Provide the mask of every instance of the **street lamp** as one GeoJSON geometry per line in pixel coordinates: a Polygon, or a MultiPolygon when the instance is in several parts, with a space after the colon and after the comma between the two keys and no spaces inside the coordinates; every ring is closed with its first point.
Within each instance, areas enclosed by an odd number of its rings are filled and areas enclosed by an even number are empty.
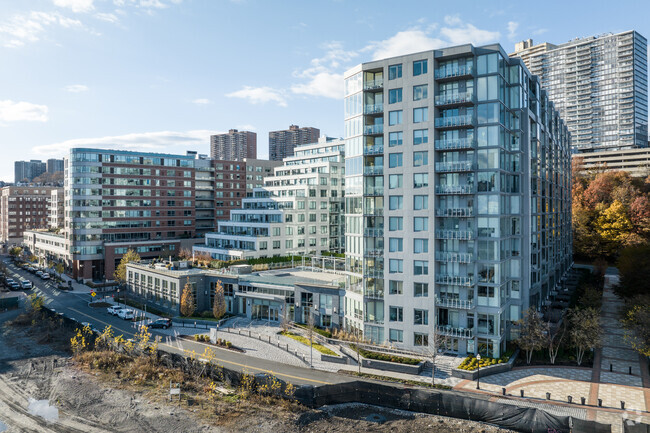
{"type": "Polygon", "coordinates": [[[480,352],[478,355],[477,353],[476,359],[478,360],[477,369],[478,367],[477,374],[477,384],[476,389],[479,390],[480,388],[480,363],[481,357],[480,352]]]}

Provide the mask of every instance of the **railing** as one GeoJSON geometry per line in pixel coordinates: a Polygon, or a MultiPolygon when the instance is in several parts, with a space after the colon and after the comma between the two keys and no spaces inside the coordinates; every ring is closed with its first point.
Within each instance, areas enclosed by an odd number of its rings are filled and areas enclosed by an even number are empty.
{"type": "Polygon", "coordinates": [[[368,135],[372,135],[383,134],[383,125],[366,125],[364,128],[364,134],[368,135]]]}
{"type": "Polygon", "coordinates": [[[471,263],[473,260],[473,255],[470,253],[460,253],[440,252],[436,252],[435,257],[436,261],[448,262],[463,263],[471,263]]]}
{"type": "Polygon", "coordinates": [[[455,104],[459,103],[472,102],[474,101],[474,92],[451,92],[449,93],[444,93],[436,96],[435,101],[435,105],[437,106],[455,104]]]}
{"type": "Polygon", "coordinates": [[[473,121],[473,115],[460,115],[458,116],[453,116],[437,118],[435,120],[435,127],[443,128],[446,127],[451,127],[464,126],[471,125],[473,121]]]}
{"type": "Polygon", "coordinates": [[[437,330],[440,334],[453,337],[470,339],[473,338],[473,330],[464,328],[452,327],[448,325],[438,325],[437,330]]]}
{"type": "Polygon", "coordinates": [[[444,274],[437,274],[436,277],[436,283],[449,285],[470,286],[474,284],[474,276],[464,276],[444,274]]]}
{"type": "Polygon", "coordinates": [[[383,166],[366,166],[368,167],[364,167],[364,175],[382,175],[383,173],[383,166]]]}
{"type": "Polygon", "coordinates": [[[474,304],[472,300],[449,299],[442,299],[436,296],[436,306],[441,307],[459,309],[465,309],[465,310],[474,308],[474,304]]]}
{"type": "Polygon", "coordinates": [[[436,162],[435,167],[436,171],[440,172],[459,171],[473,171],[473,161],[451,161],[449,162],[436,162]]]}
{"type": "Polygon", "coordinates": [[[381,145],[375,145],[373,146],[368,146],[364,147],[364,155],[372,155],[383,154],[385,148],[381,145]]]}
{"type": "Polygon", "coordinates": [[[475,235],[473,231],[469,230],[436,230],[436,239],[448,239],[469,240],[474,239],[475,235]]]}
{"type": "Polygon", "coordinates": [[[383,104],[369,104],[364,106],[364,114],[376,114],[383,113],[383,104]]]}
{"type": "Polygon", "coordinates": [[[462,208],[436,209],[436,216],[441,217],[473,217],[473,208],[469,207],[464,207],[462,208]]]}
{"type": "Polygon", "coordinates": [[[364,231],[364,236],[369,237],[383,237],[384,233],[384,229],[382,228],[365,228],[364,231]]]}
{"type": "Polygon", "coordinates": [[[364,254],[364,255],[372,257],[376,257],[383,256],[384,252],[384,249],[378,248],[374,248],[376,249],[366,250],[364,254]]]}
{"type": "Polygon", "coordinates": [[[437,194],[473,194],[473,185],[436,185],[435,190],[437,194]]]}
{"type": "Polygon", "coordinates": [[[382,216],[383,214],[383,208],[376,208],[372,209],[364,209],[363,214],[366,215],[373,215],[382,216]]]}
{"type": "Polygon", "coordinates": [[[369,80],[364,83],[363,88],[365,90],[372,90],[379,89],[383,87],[384,80],[382,79],[369,80]]]}
{"type": "Polygon", "coordinates": [[[471,75],[473,72],[473,65],[468,66],[444,67],[438,68],[435,72],[435,78],[440,79],[453,77],[457,77],[467,75],[471,75]]]}
{"type": "Polygon", "coordinates": [[[435,150],[447,150],[470,149],[476,146],[476,139],[460,138],[462,139],[441,139],[435,141],[435,150]]]}
{"type": "Polygon", "coordinates": [[[369,196],[383,196],[384,192],[384,188],[382,187],[366,187],[364,191],[364,195],[369,196]]]}

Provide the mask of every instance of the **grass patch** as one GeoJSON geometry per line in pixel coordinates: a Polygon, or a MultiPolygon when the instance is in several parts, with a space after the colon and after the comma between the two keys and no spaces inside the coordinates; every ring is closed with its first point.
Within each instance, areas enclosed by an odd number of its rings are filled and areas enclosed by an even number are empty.
{"type": "MultiPolygon", "coordinates": [[[[314,326],[313,330],[318,334],[326,338],[332,338],[332,334],[331,331],[324,329],[319,328],[314,326]]],[[[295,325],[303,329],[308,330],[309,328],[307,325],[303,324],[296,323],[295,325]]]]}
{"type": "Polygon", "coordinates": [[[387,376],[365,373],[361,373],[352,371],[344,370],[339,370],[338,373],[341,374],[346,374],[369,379],[389,382],[396,383],[400,383],[413,386],[418,386],[437,389],[451,390],[453,388],[446,385],[438,384],[434,384],[412,380],[403,379],[387,376]]]}
{"type": "MultiPolygon", "coordinates": [[[[116,297],[115,300],[118,303],[124,303],[129,306],[142,310],[146,309],[145,308],[144,304],[135,301],[131,299],[121,297],[119,298],[116,297]]],[[[171,318],[171,315],[148,305],[147,306],[146,311],[153,314],[163,317],[167,318],[171,318]]]]}
{"type": "Polygon", "coordinates": [[[229,314],[225,314],[222,318],[218,319],[212,316],[212,315],[211,311],[209,316],[196,315],[192,316],[179,316],[179,319],[183,320],[192,321],[198,320],[207,321],[218,322],[233,316],[229,314]]]}
{"type": "MultiPolygon", "coordinates": [[[[295,340],[303,344],[309,346],[310,344],[310,340],[302,336],[294,334],[290,332],[282,332],[279,334],[286,336],[295,340]]],[[[339,356],[335,352],[328,348],[324,346],[314,342],[313,347],[314,349],[324,354],[334,356],[339,356]]]]}
{"type": "Polygon", "coordinates": [[[357,350],[361,356],[367,359],[370,359],[384,361],[397,363],[409,365],[415,365],[420,364],[421,360],[413,358],[404,357],[395,355],[376,352],[366,350],[356,346],[357,345],[350,345],[350,348],[356,352],[357,350]]]}

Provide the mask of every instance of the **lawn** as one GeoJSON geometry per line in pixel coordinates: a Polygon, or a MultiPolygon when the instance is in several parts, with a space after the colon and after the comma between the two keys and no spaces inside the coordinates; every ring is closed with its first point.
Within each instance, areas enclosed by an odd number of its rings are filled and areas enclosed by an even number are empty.
{"type": "MultiPolygon", "coordinates": [[[[306,338],[302,336],[294,334],[290,332],[281,332],[281,335],[283,335],[293,339],[303,344],[309,346],[311,342],[306,338]]],[[[334,356],[339,356],[335,352],[328,348],[324,346],[317,343],[313,343],[313,348],[318,351],[324,354],[334,356]]]]}

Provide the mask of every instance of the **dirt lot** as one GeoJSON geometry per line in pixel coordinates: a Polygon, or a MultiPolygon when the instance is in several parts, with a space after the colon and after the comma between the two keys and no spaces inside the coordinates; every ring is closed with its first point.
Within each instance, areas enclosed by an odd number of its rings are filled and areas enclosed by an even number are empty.
{"type": "Polygon", "coordinates": [[[165,401],[160,386],[126,380],[114,374],[84,368],[73,363],[66,349],[69,335],[62,332],[41,329],[25,322],[22,326],[10,326],[8,322],[15,319],[19,312],[0,313],[0,432],[81,432],[85,433],[106,432],[270,432],[278,433],[303,432],[409,432],[421,430],[431,432],[508,432],[501,429],[476,423],[357,404],[340,405],[309,410],[299,405],[259,398],[250,400],[234,397],[223,397],[206,406],[171,403],[165,401]]]}

